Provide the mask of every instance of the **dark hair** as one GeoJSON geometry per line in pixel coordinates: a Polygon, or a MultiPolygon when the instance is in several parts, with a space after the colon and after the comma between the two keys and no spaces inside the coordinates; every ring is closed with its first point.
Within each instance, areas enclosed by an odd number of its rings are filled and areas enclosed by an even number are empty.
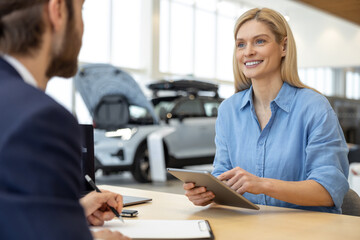
{"type": "MultiPolygon", "coordinates": [[[[7,54],[15,54],[30,55],[32,52],[40,47],[42,43],[41,38],[45,30],[45,25],[42,12],[44,3],[48,2],[48,0],[7,0],[0,2],[0,52],[7,54]]],[[[73,0],[65,0],[68,11],[68,21],[72,20],[73,16],[73,0]]]]}

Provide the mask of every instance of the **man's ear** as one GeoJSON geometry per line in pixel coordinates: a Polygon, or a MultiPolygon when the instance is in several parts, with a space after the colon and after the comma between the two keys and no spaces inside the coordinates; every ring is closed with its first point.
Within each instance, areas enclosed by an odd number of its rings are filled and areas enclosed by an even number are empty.
{"type": "Polygon", "coordinates": [[[66,9],[65,0],[49,0],[47,9],[49,17],[50,25],[51,25],[51,29],[57,32],[61,29],[66,25],[67,14],[66,9]]]}
{"type": "Polygon", "coordinates": [[[282,52],[281,56],[283,57],[286,56],[287,44],[287,36],[285,37],[284,38],[282,42],[282,52]]]}

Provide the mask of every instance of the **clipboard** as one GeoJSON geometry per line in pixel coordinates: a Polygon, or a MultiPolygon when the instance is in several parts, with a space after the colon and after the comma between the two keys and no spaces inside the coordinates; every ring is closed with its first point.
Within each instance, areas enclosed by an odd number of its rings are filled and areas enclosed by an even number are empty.
{"type": "Polygon", "coordinates": [[[99,227],[89,227],[93,231],[97,231],[106,229],[110,229],[112,231],[118,231],[134,240],[176,239],[179,240],[195,239],[206,240],[214,240],[214,235],[210,226],[209,222],[206,220],[125,220],[124,224],[117,219],[113,219],[113,220],[106,222],[103,226],[99,227]]]}
{"type": "Polygon", "coordinates": [[[185,183],[190,182],[195,183],[195,186],[199,187],[201,186],[206,187],[207,190],[212,191],[215,195],[214,202],[218,204],[237,207],[246,208],[255,210],[259,210],[260,208],[244,197],[240,194],[236,192],[221,181],[215,177],[210,173],[206,171],[202,171],[183,169],[168,168],[167,171],[177,178],[185,183]]]}

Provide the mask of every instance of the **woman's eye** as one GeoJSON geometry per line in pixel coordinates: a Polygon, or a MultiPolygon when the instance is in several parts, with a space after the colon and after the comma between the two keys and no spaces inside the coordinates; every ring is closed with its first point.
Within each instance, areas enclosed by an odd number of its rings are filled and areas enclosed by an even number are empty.
{"type": "Polygon", "coordinates": [[[245,46],[245,44],[243,43],[238,43],[237,47],[240,48],[244,48],[245,46]]]}
{"type": "Polygon", "coordinates": [[[256,44],[261,44],[265,43],[265,40],[261,39],[257,39],[259,40],[256,40],[256,44]]]}

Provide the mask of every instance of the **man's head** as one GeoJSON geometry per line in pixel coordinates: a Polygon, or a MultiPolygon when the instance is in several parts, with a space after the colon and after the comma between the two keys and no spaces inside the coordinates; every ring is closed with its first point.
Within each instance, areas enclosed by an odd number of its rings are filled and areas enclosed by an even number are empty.
{"type": "Polygon", "coordinates": [[[77,67],[77,57],[80,50],[83,30],[83,25],[81,11],[83,0],[8,0],[0,2],[0,52],[11,55],[31,57],[36,55],[42,47],[47,44],[46,41],[49,41],[49,63],[46,71],[46,75],[49,79],[54,76],[70,77],[76,73],[77,67]]]}

